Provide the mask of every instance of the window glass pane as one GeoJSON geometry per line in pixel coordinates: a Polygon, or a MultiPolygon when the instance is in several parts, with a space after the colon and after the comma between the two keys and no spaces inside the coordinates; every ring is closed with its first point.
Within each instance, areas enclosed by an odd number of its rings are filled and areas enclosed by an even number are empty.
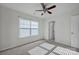
{"type": "Polygon", "coordinates": [[[19,32],[19,37],[26,37],[30,36],[30,29],[20,29],[19,32]]]}
{"type": "Polygon", "coordinates": [[[19,23],[19,28],[30,28],[30,21],[25,19],[20,18],[19,23]]]}
{"type": "Polygon", "coordinates": [[[19,32],[19,37],[26,37],[26,33],[25,29],[20,29],[19,32]]]}
{"type": "Polygon", "coordinates": [[[28,20],[26,20],[26,25],[25,23],[26,27],[26,28],[30,28],[30,21],[28,20]]]}
{"type": "Polygon", "coordinates": [[[26,29],[26,37],[29,37],[30,35],[30,29],[26,29]]]}
{"type": "Polygon", "coordinates": [[[31,22],[31,28],[38,28],[38,22],[32,21],[31,22]]]}
{"type": "Polygon", "coordinates": [[[35,29],[31,28],[31,35],[38,35],[38,29],[35,29]]]}

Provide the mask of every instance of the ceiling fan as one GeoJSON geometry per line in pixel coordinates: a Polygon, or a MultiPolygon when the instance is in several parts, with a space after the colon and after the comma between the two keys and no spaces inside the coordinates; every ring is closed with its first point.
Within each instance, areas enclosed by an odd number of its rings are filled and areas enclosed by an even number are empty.
{"type": "Polygon", "coordinates": [[[48,12],[50,14],[52,14],[52,12],[48,11],[56,7],[56,5],[53,5],[47,8],[46,9],[46,5],[44,3],[40,3],[43,9],[44,10],[35,10],[37,11],[41,11],[45,12],[40,14],[42,15],[40,16],[44,15],[44,13],[48,12]]]}

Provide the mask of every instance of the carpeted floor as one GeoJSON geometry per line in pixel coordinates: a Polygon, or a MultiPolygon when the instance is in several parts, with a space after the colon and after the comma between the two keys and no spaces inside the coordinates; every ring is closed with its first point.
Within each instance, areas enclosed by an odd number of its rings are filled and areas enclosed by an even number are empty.
{"type": "Polygon", "coordinates": [[[79,51],[78,53],[79,49],[75,48],[62,44],[55,42],[50,42],[43,40],[39,40],[41,41],[32,42],[34,43],[27,44],[23,46],[9,50],[1,52],[0,51],[0,55],[79,55],[79,51]]]}
{"type": "Polygon", "coordinates": [[[56,46],[47,42],[46,42],[44,43],[43,43],[36,47],[28,51],[30,53],[28,54],[35,55],[47,55],[45,54],[50,55],[79,55],[79,52],[73,51],[69,49],[58,46],[56,46]]]}

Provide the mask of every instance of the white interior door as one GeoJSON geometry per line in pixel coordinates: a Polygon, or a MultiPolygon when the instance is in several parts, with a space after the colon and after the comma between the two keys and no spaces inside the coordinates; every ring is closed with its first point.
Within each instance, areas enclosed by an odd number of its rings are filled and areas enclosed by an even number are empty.
{"type": "Polygon", "coordinates": [[[51,21],[49,24],[49,40],[53,40],[53,23],[51,21]]]}
{"type": "Polygon", "coordinates": [[[79,15],[75,16],[72,16],[71,23],[71,46],[74,47],[79,48],[79,15]]]}
{"type": "Polygon", "coordinates": [[[51,21],[49,24],[49,40],[54,41],[55,40],[55,36],[54,29],[55,21],[51,21]]]}

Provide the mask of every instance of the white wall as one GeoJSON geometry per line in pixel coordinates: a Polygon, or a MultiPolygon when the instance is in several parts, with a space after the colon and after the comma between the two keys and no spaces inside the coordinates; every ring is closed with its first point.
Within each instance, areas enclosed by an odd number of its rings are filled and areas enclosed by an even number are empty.
{"type": "Polygon", "coordinates": [[[70,31],[71,27],[70,29],[71,23],[71,17],[72,15],[76,15],[79,14],[79,10],[75,11],[77,10],[74,11],[69,13],[57,15],[51,17],[51,19],[46,19],[45,22],[45,27],[44,38],[47,40],[49,40],[48,33],[49,35],[49,28],[48,24],[49,22],[54,20],[55,22],[56,20],[55,27],[55,41],[61,43],[68,45],[71,45],[71,29],[70,31]]]}
{"type": "Polygon", "coordinates": [[[43,27],[44,29],[43,25],[42,21],[43,23],[42,19],[36,17],[30,16],[26,14],[19,12],[16,11],[5,7],[4,6],[0,6],[0,50],[3,50],[9,48],[14,47],[18,45],[19,45],[30,42],[44,38],[43,37],[43,27]],[[18,37],[18,34],[19,30],[18,32],[19,28],[18,25],[19,27],[18,22],[18,16],[26,17],[27,19],[34,20],[38,21],[40,25],[40,31],[38,36],[25,38],[21,39],[18,37]]]}

